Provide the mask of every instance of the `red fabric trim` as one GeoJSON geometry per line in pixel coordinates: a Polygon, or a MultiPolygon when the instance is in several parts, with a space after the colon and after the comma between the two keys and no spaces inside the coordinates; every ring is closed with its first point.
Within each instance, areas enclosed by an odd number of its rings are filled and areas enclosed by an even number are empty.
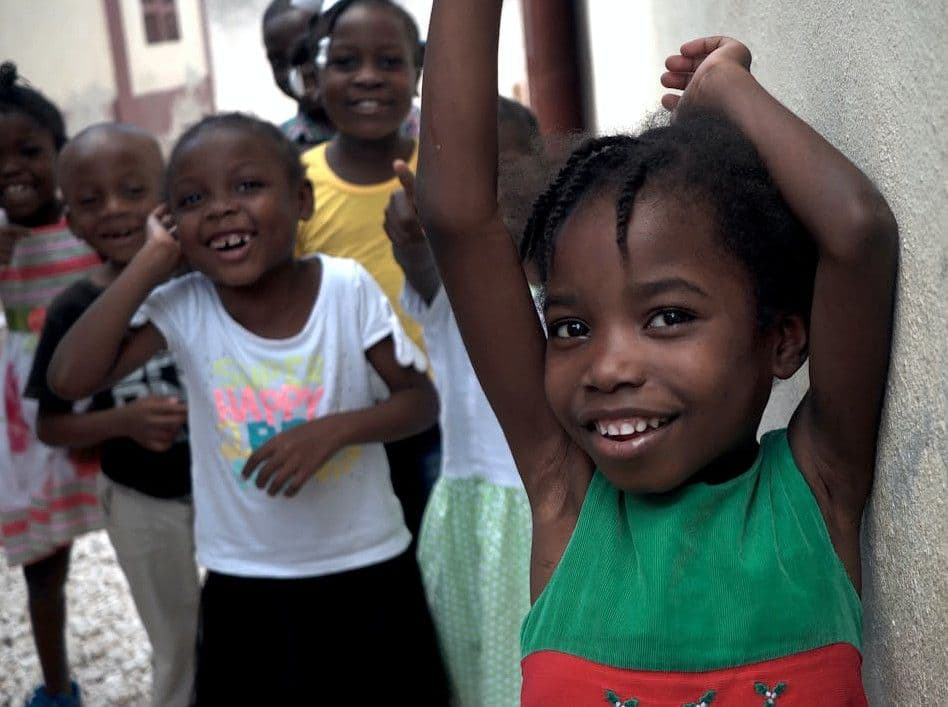
{"type": "Polygon", "coordinates": [[[605,692],[612,691],[623,701],[637,698],[639,707],[675,707],[698,702],[709,690],[716,692],[709,707],[754,706],[795,707],[822,705],[837,707],[867,707],[867,702],[861,680],[861,654],[850,644],[839,643],[785,657],[735,668],[697,673],[683,673],[621,670],[555,651],[540,651],[531,654],[522,660],[523,678],[522,707],[601,707],[608,702],[605,692]],[[785,683],[785,689],[771,703],[755,690],[755,683],[761,683],[771,690],[779,683],[785,683]]]}

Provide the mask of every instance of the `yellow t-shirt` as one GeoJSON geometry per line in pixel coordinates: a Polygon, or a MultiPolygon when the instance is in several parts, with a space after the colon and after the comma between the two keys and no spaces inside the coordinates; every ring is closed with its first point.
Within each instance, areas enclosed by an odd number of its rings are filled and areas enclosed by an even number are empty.
{"type": "MultiPolygon", "coordinates": [[[[384,211],[392,194],[402,186],[396,177],[384,182],[368,185],[358,185],[341,180],[332,170],[326,159],[326,142],[304,153],[302,159],[315,193],[315,209],[312,217],[299,225],[296,244],[296,255],[300,256],[318,252],[334,256],[348,257],[357,261],[374,277],[388,297],[406,332],[423,351],[424,345],[420,325],[402,310],[400,298],[405,279],[404,273],[394,258],[392,247],[383,227],[384,211]]],[[[408,163],[414,172],[417,167],[417,147],[408,163]]]]}

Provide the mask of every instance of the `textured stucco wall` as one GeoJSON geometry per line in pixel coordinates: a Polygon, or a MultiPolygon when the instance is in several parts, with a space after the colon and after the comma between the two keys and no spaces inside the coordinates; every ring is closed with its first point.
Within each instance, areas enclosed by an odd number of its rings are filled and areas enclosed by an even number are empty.
{"type": "Polygon", "coordinates": [[[116,90],[103,3],[86,0],[35,0],[31,2],[16,2],[12,0],[0,0],[0,60],[14,60],[21,74],[59,106],[64,113],[70,134],[87,125],[110,117],[116,90]]]}
{"type": "MultiPolygon", "coordinates": [[[[683,0],[679,2],[588,0],[598,122],[603,131],[632,126],[657,105],[662,60],[686,39],[721,32],[743,39],[754,52],[754,72],[773,94],[810,123],[862,168],[886,195],[901,226],[901,267],[892,364],[879,452],[875,490],[863,526],[865,633],[865,681],[873,705],[911,705],[942,701],[948,670],[948,453],[946,418],[948,386],[948,75],[948,8],[943,0],[914,0],[908,3],[798,0],[792,3],[758,0],[683,0]]],[[[797,380],[780,387],[765,423],[771,426],[785,421],[804,382],[797,380]]]]}

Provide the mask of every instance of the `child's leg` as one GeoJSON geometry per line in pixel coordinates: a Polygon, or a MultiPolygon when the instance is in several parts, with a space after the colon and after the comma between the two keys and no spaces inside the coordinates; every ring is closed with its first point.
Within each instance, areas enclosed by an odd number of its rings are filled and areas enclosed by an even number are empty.
{"type": "Polygon", "coordinates": [[[103,475],[101,479],[101,498],[106,517],[106,528],[120,565],[128,581],[135,604],[152,646],[152,705],[164,707],[186,707],[189,703],[193,684],[200,585],[193,539],[193,508],[189,501],[153,498],[111,481],[103,475]]]}
{"type": "Polygon", "coordinates": [[[29,609],[34,639],[43,675],[46,691],[51,695],[64,694],[70,692],[70,684],[65,635],[66,610],[64,589],[68,571],[71,544],[59,548],[46,558],[23,566],[28,592],[29,609]]]}

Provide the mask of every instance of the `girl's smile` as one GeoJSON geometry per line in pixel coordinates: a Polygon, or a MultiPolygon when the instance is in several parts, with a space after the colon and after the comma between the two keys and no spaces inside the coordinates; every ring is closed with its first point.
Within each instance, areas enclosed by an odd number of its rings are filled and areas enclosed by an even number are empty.
{"type": "MultiPolygon", "coordinates": [[[[558,238],[547,287],[545,318],[548,324],[546,386],[549,403],[566,430],[616,486],[633,492],[659,492],[675,488],[732,450],[755,445],[757,425],[768,397],[774,372],[769,360],[773,337],[758,329],[751,282],[742,265],[725,250],[701,201],[673,199],[648,189],[636,199],[623,254],[616,242],[615,201],[609,196],[588,196],[565,221],[558,238]]],[[[724,476],[739,474],[744,468],[732,468],[724,476]]]]}
{"type": "Polygon", "coordinates": [[[4,209],[12,222],[25,226],[36,226],[54,222],[59,216],[59,208],[56,201],[54,168],[56,152],[51,135],[27,116],[16,112],[0,113],[0,208],[4,209]]]}

